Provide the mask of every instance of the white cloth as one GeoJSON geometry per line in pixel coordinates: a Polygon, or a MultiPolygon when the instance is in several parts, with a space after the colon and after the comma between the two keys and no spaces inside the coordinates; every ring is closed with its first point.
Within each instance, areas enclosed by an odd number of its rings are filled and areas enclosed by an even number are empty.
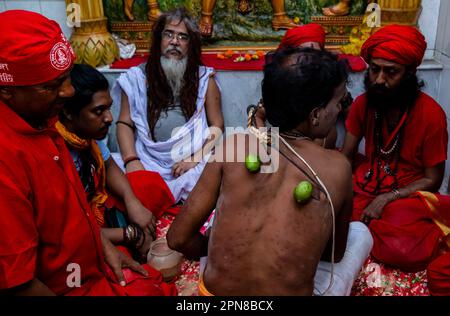
{"type": "MultiPolygon", "coordinates": [[[[351,222],[349,228],[346,250],[342,260],[334,265],[333,283],[329,291],[324,294],[326,296],[349,296],[354,282],[358,276],[363,264],[369,255],[373,245],[373,239],[368,227],[361,222],[351,222]]],[[[314,294],[324,293],[330,284],[331,272],[331,263],[322,261],[319,262],[314,281],[314,294]]]]}
{"type": "MultiPolygon", "coordinates": [[[[196,111],[189,121],[178,130],[174,130],[170,139],[164,142],[156,142],[152,141],[147,120],[147,91],[146,76],[139,67],[133,67],[118,78],[111,92],[113,101],[120,105],[122,89],[127,96],[129,102],[131,119],[136,126],[135,145],[137,154],[146,170],[158,172],[166,182],[174,197],[175,201],[186,200],[189,194],[197,182],[209,157],[205,155],[199,164],[178,178],[172,177],[172,166],[178,161],[189,156],[201,149],[209,134],[208,125],[205,108],[205,100],[209,79],[214,70],[208,67],[199,66],[199,87],[196,111]]],[[[117,163],[123,170],[123,161],[120,154],[111,154],[117,163]]]]}

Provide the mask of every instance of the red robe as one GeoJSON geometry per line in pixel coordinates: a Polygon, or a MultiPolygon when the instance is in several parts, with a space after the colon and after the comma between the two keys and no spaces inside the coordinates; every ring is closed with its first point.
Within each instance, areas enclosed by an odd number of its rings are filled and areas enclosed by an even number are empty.
{"type": "Polygon", "coordinates": [[[129,271],[124,272],[129,285],[125,287],[120,286],[111,274],[104,261],[99,228],[87,201],[81,182],[63,138],[54,128],[36,130],[30,126],[4,104],[0,102],[0,116],[4,121],[0,128],[0,289],[12,288],[37,278],[58,295],[129,295],[137,292],[141,295],[162,295],[175,294],[174,288],[165,285],[159,275],[146,266],[150,277],[146,278],[129,271]],[[73,271],[73,263],[80,267],[81,287],[73,287],[67,282],[73,271]]]}
{"type": "MultiPolygon", "coordinates": [[[[374,238],[373,256],[380,261],[400,268],[409,271],[423,270],[436,253],[441,236],[441,232],[432,221],[429,212],[419,198],[408,198],[395,201],[386,205],[381,216],[381,220],[373,220],[369,227],[374,238]]],[[[420,93],[415,105],[408,113],[406,117],[398,162],[397,179],[399,188],[404,187],[424,177],[425,168],[433,167],[447,160],[447,144],[448,140],[446,116],[441,107],[430,97],[424,93],[420,93]]],[[[354,207],[352,219],[359,220],[363,211],[373,200],[376,196],[373,192],[376,187],[376,173],[367,181],[366,176],[369,169],[376,170],[377,160],[372,164],[370,157],[375,152],[374,139],[375,112],[367,107],[365,94],[356,99],[351,108],[346,124],[347,131],[358,138],[365,137],[365,149],[366,156],[357,164],[354,170],[354,207]]],[[[379,190],[379,194],[386,193],[392,191],[395,177],[385,171],[385,161],[382,165],[379,178],[383,178],[379,190]]],[[[391,147],[386,143],[391,138],[384,120],[382,132],[385,150],[391,147]]],[[[391,162],[389,166],[390,170],[395,170],[395,164],[391,162]]]]}
{"type": "Polygon", "coordinates": [[[450,252],[447,251],[450,249],[450,196],[445,196],[429,194],[422,194],[422,199],[432,215],[435,223],[441,230],[444,237],[442,240],[443,244],[447,244],[447,248],[442,251],[439,256],[430,263],[427,269],[428,287],[431,294],[437,296],[450,296],[450,252]]]}

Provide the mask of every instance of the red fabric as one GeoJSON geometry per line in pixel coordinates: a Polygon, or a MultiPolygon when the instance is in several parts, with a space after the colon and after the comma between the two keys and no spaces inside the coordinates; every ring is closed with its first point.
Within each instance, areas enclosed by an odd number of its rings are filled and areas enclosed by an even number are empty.
{"type": "Polygon", "coordinates": [[[423,35],[415,28],[410,26],[394,25],[390,25],[380,29],[371,36],[363,45],[361,49],[361,55],[368,63],[371,58],[379,58],[388,60],[405,65],[411,65],[418,67],[421,63],[424,56],[427,44],[423,35]]]}
{"type": "MultiPolygon", "coordinates": [[[[243,55],[234,54],[231,58],[222,60],[217,57],[217,53],[202,53],[202,61],[207,67],[212,67],[217,70],[239,70],[243,71],[256,70],[262,70],[265,62],[263,57],[258,60],[254,60],[243,62],[233,62],[236,58],[243,55]]],[[[111,66],[112,69],[128,69],[139,65],[146,62],[148,58],[148,54],[139,54],[130,59],[121,60],[114,62],[111,66]]]]}
{"type": "Polygon", "coordinates": [[[75,59],[75,55],[69,43],[63,34],[58,24],[37,13],[20,10],[11,10],[0,13],[0,34],[0,41],[1,45],[0,54],[0,85],[15,86],[25,86],[34,85],[50,81],[65,73],[72,65],[75,59]]]}
{"type": "Polygon", "coordinates": [[[111,69],[127,69],[138,66],[141,64],[146,62],[148,58],[148,54],[136,54],[131,58],[118,60],[114,62],[111,66],[111,69]]]}
{"type": "MultiPolygon", "coordinates": [[[[243,55],[234,54],[230,59],[218,59],[216,53],[202,53],[202,60],[204,64],[217,70],[253,71],[259,71],[263,70],[265,63],[265,59],[261,58],[258,60],[254,60],[242,62],[233,62],[236,58],[243,55]]],[[[139,65],[146,62],[149,56],[145,54],[139,54],[129,59],[125,59],[114,62],[111,66],[111,69],[128,69],[139,65]]],[[[360,72],[365,70],[367,66],[363,59],[358,56],[340,54],[339,59],[346,59],[349,63],[350,69],[354,72],[360,72]]]]}
{"type": "Polygon", "coordinates": [[[324,47],[325,43],[325,32],[321,25],[313,23],[300,26],[288,30],[283,37],[279,45],[278,49],[289,47],[297,47],[304,43],[311,42],[315,42],[319,43],[322,48],[324,47]]]}
{"type": "Polygon", "coordinates": [[[349,67],[350,65],[350,70],[353,72],[361,72],[366,70],[367,69],[367,65],[363,58],[359,56],[356,56],[344,54],[339,54],[338,56],[339,60],[347,60],[349,67]]]}
{"type": "MultiPolygon", "coordinates": [[[[383,211],[381,220],[374,220],[370,225],[374,240],[373,256],[380,261],[384,262],[408,271],[416,271],[424,268],[435,252],[435,247],[440,235],[440,231],[431,221],[431,215],[419,198],[398,200],[387,205],[383,211]]],[[[432,167],[446,160],[447,156],[447,144],[448,140],[446,116],[441,107],[430,97],[425,94],[421,93],[415,105],[410,112],[405,122],[404,135],[401,146],[397,176],[399,187],[404,187],[417,180],[423,178],[425,168],[432,167]]],[[[363,190],[362,185],[365,181],[365,174],[372,168],[370,158],[374,151],[374,113],[373,109],[367,109],[366,119],[366,95],[362,95],[356,99],[350,110],[346,123],[347,131],[358,138],[364,137],[366,141],[365,148],[366,156],[355,166],[353,180],[353,184],[355,193],[354,198],[353,220],[359,220],[363,211],[376,196],[363,190]]],[[[391,192],[394,177],[385,174],[382,168],[381,177],[386,176],[380,187],[380,193],[391,192]]],[[[376,176],[365,186],[369,192],[374,190],[376,186],[376,176]]],[[[386,122],[384,122],[383,131],[383,139],[387,141],[388,135],[386,122]]],[[[393,163],[390,170],[394,170],[393,163]]],[[[376,160],[374,166],[378,165],[376,160]]]]}
{"type": "MultiPolygon", "coordinates": [[[[0,102],[0,115],[4,120],[4,124],[0,125],[0,218],[0,283],[0,289],[12,288],[37,278],[58,295],[126,295],[142,289],[143,285],[133,289],[131,284],[124,288],[107,279],[99,228],[85,197],[85,193],[69,152],[63,139],[54,127],[38,131],[31,127],[4,104],[0,102]],[[81,287],[70,288],[66,282],[71,272],[67,272],[67,268],[74,263],[79,266],[81,274],[81,287]]],[[[148,290],[148,292],[139,292],[140,295],[151,295],[156,292],[148,290]]],[[[149,282],[148,287],[153,289],[153,282],[149,282]]]]}
{"type": "Polygon", "coordinates": [[[436,259],[428,266],[427,273],[428,281],[428,285],[431,295],[438,296],[450,296],[450,252],[441,256],[436,259]]]}
{"type": "MultiPolygon", "coordinates": [[[[107,265],[107,273],[108,277],[114,285],[123,291],[125,296],[176,296],[178,293],[175,285],[164,282],[161,272],[155,269],[151,266],[147,264],[143,264],[142,267],[148,272],[148,276],[146,277],[128,268],[122,269],[127,287],[122,287],[117,283],[116,278],[111,268],[107,265]]],[[[128,249],[122,246],[118,246],[117,248],[130,258],[132,257],[128,249]]]]}
{"type": "MultiPolygon", "coordinates": [[[[405,137],[402,138],[397,178],[399,182],[399,187],[403,187],[419,179],[423,178],[425,168],[432,167],[447,160],[447,145],[448,139],[446,115],[440,106],[430,97],[424,93],[420,93],[415,105],[409,113],[405,123],[404,132],[405,137]]],[[[369,158],[375,150],[373,142],[374,136],[374,112],[371,108],[367,110],[367,120],[366,118],[367,96],[364,94],[356,99],[351,107],[346,123],[346,127],[347,131],[358,138],[364,137],[366,141],[365,146],[365,150],[366,156],[354,170],[354,192],[371,197],[371,195],[362,190],[361,184],[365,182],[365,175],[371,167],[371,162],[369,158]]],[[[381,192],[388,192],[392,190],[392,184],[395,179],[391,176],[387,176],[381,185],[381,192]]],[[[373,176],[373,181],[368,184],[366,188],[370,191],[374,190],[376,185],[375,180],[375,176],[373,176]]],[[[388,135],[386,123],[384,121],[383,130],[383,139],[387,142],[388,135]]],[[[391,163],[391,170],[394,170],[394,165],[391,163]]],[[[385,176],[384,171],[381,176],[385,176]]]]}
{"type": "Polygon", "coordinates": [[[83,284],[104,280],[102,271],[103,261],[99,230],[86,200],[84,191],[70,155],[63,139],[54,128],[39,131],[32,128],[5,105],[0,102],[0,115],[5,121],[0,127],[0,210],[0,241],[0,288],[11,288],[37,277],[57,294],[65,294],[78,289],[68,288],[66,284],[67,273],[66,269],[69,263],[77,263],[81,267],[83,284]]]}
{"type": "MultiPolygon", "coordinates": [[[[425,270],[432,259],[437,255],[441,245],[442,233],[438,227],[433,223],[432,214],[424,205],[420,198],[415,197],[397,200],[386,205],[379,220],[372,220],[369,226],[371,232],[374,240],[374,245],[371,253],[373,257],[379,261],[405,271],[415,272],[425,270]]],[[[353,220],[359,220],[363,211],[373,199],[356,193],[354,199],[353,220]]]]}
{"type": "Polygon", "coordinates": [[[127,177],[136,196],[147,209],[151,210],[154,215],[159,219],[165,213],[173,215],[177,215],[179,211],[179,207],[174,207],[175,201],[173,195],[165,182],[158,172],[146,171],[135,171],[137,172],[128,173],[127,177]]]}

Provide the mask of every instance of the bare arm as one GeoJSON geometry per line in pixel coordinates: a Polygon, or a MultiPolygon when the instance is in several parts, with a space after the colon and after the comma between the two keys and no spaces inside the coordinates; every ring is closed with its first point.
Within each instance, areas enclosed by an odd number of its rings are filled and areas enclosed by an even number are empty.
{"type": "Polygon", "coordinates": [[[39,279],[35,279],[14,288],[0,291],[0,295],[6,295],[27,296],[55,296],[56,294],[52,291],[43,283],[39,279]]]}
{"type": "MultiPolygon", "coordinates": [[[[135,145],[135,139],[134,130],[128,126],[124,124],[117,124],[117,139],[122,158],[124,160],[137,155],[135,145]]],[[[131,119],[129,103],[127,95],[122,91],[121,94],[121,107],[119,116],[118,120],[126,123],[132,126],[135,125],[131,119]]],[[[145,169],[141,162],[137,160],[127,163],[126,172],[130,172],[140,170],[145,170],[145,169]]]]}
{"type": "Polygon", "coordinates": [[[406,198],[418,191],[426,191],[437,192],[441,186],[444,175],[445,167],[445,162],[443,162],[434,167],[426,168],[424,173],[424,177],[398,190],[398,193],[390,192],[377,196],[366,208],[361,216],[361,221],[368,223],[372,219],[380,218],[384,208],[388,203],[402,198],[406,198]]]}
{"type": "MultiPolygon", "coordinates": [[[[125,175],[112,158],[110,158],[105,162],[106,172],[106,183],[111,193],[124,201],[127,213],[131,221],[136,223],[143,229],[146,234],[146,237],[155,237],[156,227],[156,221],[151,211],[144,207],[135,195],[125,175]]],[[[152,188],[149,188],[149,195],[151,193],[152,188]]]]}
{"type": "MultiPolygon", "coordinates": [[[[346,249],[347,243],[348,231],[350,218],[353,210],[353,198],[352,175],[351,167],[347,162],[345,168],[343,175],[345,178],[344,184],[339,189],[345,198],[344,199],[342,206],[340,210],[336,210],[335,227],[335,262],[341,261],[344,255],[346,249]]],[[[332,239],[332,235],[322,256],[322,260],[331,262],[332,239]]]]}
{"type": "Polygon", "coordinates": [[[111,243],[116,244],[118,244],[124,242],[123,233],[123,229],[121,228],[102,228],[101,230],[104,237],[108,239],[111,243]]]}
{"type": "Polygon", "coordinates": [[[445,161],[436,166],[425,169],[424,176],[423,178],[418,180],[403,188],[399,189],[400,194],[399,198],[405,198],[418,191],[424,191],[437,192],[441,185],[444,177],[445,167],[445,161]]]}
{"type": "Polygon", "coordinates": [[[215,162],[207,164],[197,184],[191,193],[186,203],[172,224],[168,232],[167,237],[169,247],[183,253],[187,257],[196,259],[207,254],[208,239],[199,232],[200,229],[207,219],[216,205],[220,189],[222,174],[222,164],[215,162]]]}
{"type": "Polygon", "coordinates": [[[132,200],[136,199],[136,198],[126,177],[122,171],[117,165],[114,160],[114,159],[110,158],[105,162],[106,172],[106,183],[111,193],[126,202],[132,200]]]}
{"type": "Polygon", "coordinates": [[[347,132],[345,137],[344,146],[343,144],[342,154],[344,154],[347,158],[351,164],[353,164],[353,160],[355,155],[357,152],[359,144],[361,140],[361,139],[348,132],[347,132]]]}
{"type": "Polygon", "coordinates": [[[205,107],[208,124],[210,128],[211,136],[203,145],[201,149],[195,153],[186,161],[182,161],[175,164],[172,169],[174,177],[178,177],[190,169],[196,166],[202,159],[205,155],[209,153],[220,138],[220,136],[224,130],[224,121],[221,106],[221,96],[220,91],[214,78],[212,77],[209,79],[205,102],[205,107]]]}

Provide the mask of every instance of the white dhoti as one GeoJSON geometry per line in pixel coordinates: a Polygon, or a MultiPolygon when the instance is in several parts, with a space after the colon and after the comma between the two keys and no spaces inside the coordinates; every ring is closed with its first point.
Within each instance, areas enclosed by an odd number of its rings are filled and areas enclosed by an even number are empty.
{"type": "Polygon", "coordinates": [[[324,293],[330,284],[331,272],[331,263],[322,261],[319,262],[314,281],[314,294],[318,295],[322,293],[327,296],[349,296],[354,282],[358,276],[363,264],[369,255],[373,245],[373,240],[370,232],[366,225],[361,222],[350,222],[346,250],[343,258],[339,263],[335,263],[333,275],[333,283],[328,292],[324,293]]]}
{"type": "MultiPolygon", "coordinates": [[[[186,199],[198,180],[204,168],[209,156],[205,155],[196,166],[177,178],[172,176],[172,168],[175,163],[201,150],[209,135],[205,106],[205,100],[209,79],[214,70],[208,67],[199,66],[199,87],[196,105],[196,111],[187,123],[172,133],[172,137],[165,142],[155,142],[151,139],[147,119],[147,91],[146,76],[139,67],[134,67],[119,77],[111,92],[113,101],[120,105],[122,89],[128,97],[131,119],[136,126],[135,141],[136,152],[146,170],[158,172],[166,182],[172,193],[176,202],[186,199]]],[[[123,161],[120,154],[111,154],[118,165],[123,169],[123,161]]]]}

